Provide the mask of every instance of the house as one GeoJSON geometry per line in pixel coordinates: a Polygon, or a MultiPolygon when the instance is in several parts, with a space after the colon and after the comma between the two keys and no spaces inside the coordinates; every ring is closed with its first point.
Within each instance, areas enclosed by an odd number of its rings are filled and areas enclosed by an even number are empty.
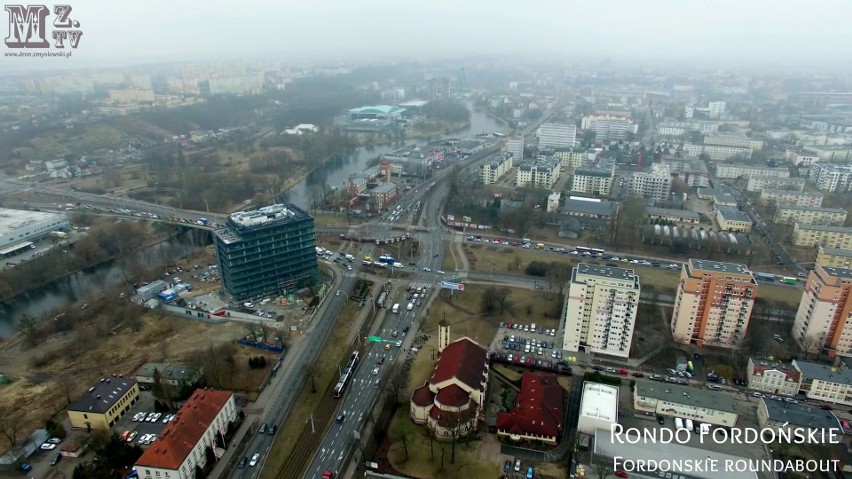
{"type": "Polygon", "coordinates": [[[563,406],[564,389],[558,384],[556,375],[551,373],[531,372],[525,372],[522,377],[521,391],[518,395],[516,407],[508,412],[501,412],[497,414],[496,425],[498,437],[508,438],[513,441],[536,441],[551,445],[556,445],[564,424],[564,413],[563,406]]]}
{"type": "Polygon", "coordinates": [[[801,383],[800,392],[810,399],[852,406],[852,370],[842,362],[836,367],[807,361],[793,360],[791,365],[801,373],[801,383]]]}
{"type": "Polygon", "coordinates": [[[115,377],[105,377],[88,389],[88,391],[68,406],[67,411],[72,428],[91,430],[95,429],[108,430],[117,423],[120,418],[124,415],[139,398],[139,387],[137,381],[129,378],[115,377]]]}
{"type": "Polygon", "coordinates": [[[144,365],[136,374],[136,379],[139,383],[148,384],[154,384],[158,376],[161,383],[177,386],[187,385],[192,386],[201,378],[202,372],[200,369],[183,364],[178,364],[160,363],[152,362],[144,365]]]}
{"type": "Polygon", "coordinates": [[[790,364],[786,364],[781,362],[772,362],[755,358],[749,358],[748,362],[747,371],[748,388],[758,391],[789,396],[793,396],[798,393],[801,382],[801,373],[790,364]]]}
{"type": "Polygon", "coordinates": [[[562,210],[563,214],[576,219],[585,226],[590,227],[607,228],[610,223],[617,217],[619,203],[615,202],[574,196],[570,196],[564,203],[562,210]]]}
{"type": "Polygon", "coordinates": [[[735,207],[716,204],[714,207],[716,219],[719,225],[720,230],[746,233],[750,233],[753,224],[748,215],[742,212],[735,207]]]}
{"type": "Polygon", "coordinates": [[[136,462],[133,468],[141,479],[195,479],[197,466],[202,468],[206,465],[208,448],[212,449],[217,457],[221,456],[224,437],[230,423],[236,419],[237,412],[234,394],[228,391],[197,389],[177,413],[174,420],[167,425],[156,439],[136,462]]]}
{"type": "Polygon", "coordinates": [[[449,328],[442,320],[440,324],[439,341],[439,357],[431,378],[422,386],[415,390],[410,401],[410,418],[415,424],[427,426],[440,439],[448,439],[462,435],[473,429],[482,413],[488,379],[489,368],[486,349],[470,338],[463,337],[449,344],[449,328]]]}

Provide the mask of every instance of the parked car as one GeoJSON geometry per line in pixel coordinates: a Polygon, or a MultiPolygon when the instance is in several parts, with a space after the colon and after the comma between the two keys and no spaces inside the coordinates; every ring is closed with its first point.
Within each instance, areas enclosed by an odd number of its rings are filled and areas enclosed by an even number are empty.
{"type": "Polygon", "coordinates": [[[253,467],[257,465],[258,461],[259,461],[260,455],[259,453],[255,453],[252,457],[249,463],[249,467],[253,467]]]}
{"type": "Polygon", "coordinates": [[[266,433],[267,425],[266,423],[262,423],[258,430],[258,434],[264,434],[266,433]]]}
{"type": "Polygon", "coordinates": [[[246,466],[248,462],[248,458],[244,456],[243,456],[239,462],[237,468],[240,469],[244,469],[246,466]]]}
{"type": "Polygon", "coordinates": [[[53,466],[59,463],[62,457],[62,454],[60,453],[56,453],[51,460],[49,464],[52,466],[53,466]]]}

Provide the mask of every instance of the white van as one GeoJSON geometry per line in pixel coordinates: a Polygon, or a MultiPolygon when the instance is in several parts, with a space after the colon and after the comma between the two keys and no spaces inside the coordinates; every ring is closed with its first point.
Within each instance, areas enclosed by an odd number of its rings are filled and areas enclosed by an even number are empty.
{"type": "Polygon", "coordinates": [[[397,302],[396,304],[394,304],[392,308],[392,312],[395,314],[399,312],[400,306],[397,302]]]}
{"type": "Polygon", "coordinates": [[[408,303],[407,307],[407,311],[412,311],[414,306],[414,303],[408,303]]]}
{"type": "Polygon", "coordinates": [[[691,432],[694,431],[694,424],[692,420],[692,419],[687,418],[685,422],[685,428],[689,431],[691,432]]]}
{"type": "Polygon", "coordinates": [[[345,259],[350,260],[354,260],[354,256],[350,254],[346,254],[345,257],[345,259]]]}
{"type": "Polygon", "coordinates": [[[675,420],[676,430],[680,430],[684,428],[684,424],[682,419],[680,417],[676,417],[675,420]]]}

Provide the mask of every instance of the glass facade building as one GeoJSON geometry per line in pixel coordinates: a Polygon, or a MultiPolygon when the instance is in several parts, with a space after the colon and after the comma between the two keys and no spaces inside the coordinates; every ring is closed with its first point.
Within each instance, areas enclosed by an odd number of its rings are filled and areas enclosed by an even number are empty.
{"type": "Polygon", "coordinates": [[[273,205],[252,211],[234,213],[228,217],[225,228],[216,231],[214,236],[217,259],[223,290],[234,299],[241,300],[274,293],[281,294],[304,287],[317,281],[318,273],[316,249],[316,234],[313,216],[293,205],[273,205]]]}

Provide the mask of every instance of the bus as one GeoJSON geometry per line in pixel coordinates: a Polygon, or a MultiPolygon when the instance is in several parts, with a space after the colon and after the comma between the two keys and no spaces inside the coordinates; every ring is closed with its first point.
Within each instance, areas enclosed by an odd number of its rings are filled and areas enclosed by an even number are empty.
{"type": "Polygon", "coordinates": [[[575,248],[578,253],[581,254],[589,253],[589,255],[594,256],[600,257],[605,253],[604,249],[579,246],[575,248]]]}
{"type": "Polygon", "coordinates": [[[798,279],[794,277],[783,277],[781,280],[782,283],[791,284],[796,284],[798,283],[798,279]]]}
{"type": "Polygon", "coordinates": [[[386,291],[382,291],[377,299],[375,304],[377,308],[383,308],[388,294],[386,291]]]}
{"type": "Polygon", "coordinates": [[[775,280],[775,276],[771,274],[763,273],[755,273],[755,276],[757,279],[769,282],[774,282],[775,280]]]}

